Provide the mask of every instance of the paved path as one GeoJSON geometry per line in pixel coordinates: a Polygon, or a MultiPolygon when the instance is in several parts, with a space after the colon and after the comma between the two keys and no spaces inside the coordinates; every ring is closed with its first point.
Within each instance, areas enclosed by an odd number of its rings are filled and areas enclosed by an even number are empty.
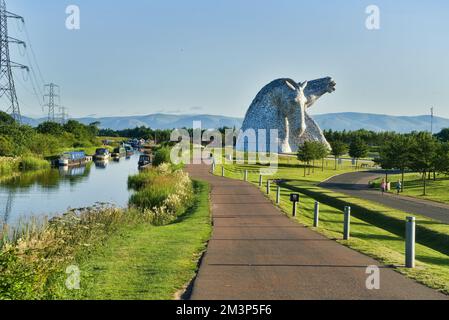
{"type": "Polygon", "coordinates": [[[255,186],[245,182],[213,176],[208,173],[208,166],[197,165],[186,168],[193,178],[208,181],[212,186],[211,197],[214,229],[212,237],[192,289],[191,300],[243,299],[256,300],[262,299],[275,300],[327,299],[446,299],[447,297],[404,277],[391,269],[384,267],[380,268],[381,290],[366,290],[366,268],[370,265],[380,265],[376,261],[324,237],[284,216],[255,186]]]}
{"type": "Polygon", "coordinates": [[[383,196],[380,191],[381,190],[368,188],[368,182],[385,175],[380,171],[371,171],[369,172],[353,172],[336,176],[320,184],[321,187],[335,191],[375,202],[412,214],[419,214],[439,221],[445,223],[449,223],[449,205],[439,203],[431,201],[392,194],[385,193],[383,196]]]}

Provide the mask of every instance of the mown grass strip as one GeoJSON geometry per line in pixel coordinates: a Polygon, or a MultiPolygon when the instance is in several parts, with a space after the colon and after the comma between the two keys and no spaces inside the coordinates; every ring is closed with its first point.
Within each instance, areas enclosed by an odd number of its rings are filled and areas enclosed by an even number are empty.
{"type": "Polygon", "coordinates": [[[105,300],[130,299],[147,300],[174,299],[176,293],[184,288],[195,275],[197,269],[200,256],[204,250],[211,233],[211,222],[209,208],[209,186],[203,182],[195,181],[195,187],[196,199],[193,207],[171,224],[163,226],[154,226],[147,224],[125,227],[113,236],[101,247],[86,258],[81,257],[78,261],[81,272],[81,290],[74,292],[70,292],[62,288],[68,298],[105,300]]]}

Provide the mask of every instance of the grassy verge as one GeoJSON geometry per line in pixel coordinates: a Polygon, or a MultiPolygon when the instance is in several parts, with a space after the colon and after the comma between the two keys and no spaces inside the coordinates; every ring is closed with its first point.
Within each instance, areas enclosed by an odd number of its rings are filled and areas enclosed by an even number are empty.
{"type": "Polygon", "coordinates": [[[79,263],[82,277],[81,284],[81,290],[71,297],[82,299],[173,299],[178,291],[182,290],[195,275],[199,258],[204,249],[211,232],[209,209],[209,188],[207,184],[200,182],[195,182],[195,191],[198,195],[193,206],[186,213],[170,224],[162,226],[155,226],[144,224],[123,228],[87,259],[79,263]]]}
{"type": "Polygon", "coordinates": [[[43,299],[102,299],[139,297],[143,299],[172,298],[175,291],[180,289],[193,276],[198,258],[210,234],[210,222],[208,202],[208,186],[201,183],[193,184],[186,174],[171,166],[164,165],[130,178],[130,182],[139,194],[151,186],[158,186],[163,188],[166,183],[176,187],[174,193],[154,198],[150,208],[132,200],[129,210],[106,207],[101,205],[91,208],[75,210],[49,221],[32,221],[11,233],[6,229],[0,230],[0,299],[26,300],[43,299]],[[66,272],[80,271],[81,278],[81,290],[70,291],[66,286],[66,280],[73,279],[66,272]],[[147,277],[153,286],[147,292],[136,285],[148,285],[147,277]],[[134,181],[139,181],[140,185],[134,185],[134,181]],[[116,289],[112,285],[112,281],[116,282],[116,289]]]}
{"type": "MultiPolygon", "coordinates": [[[[313,214],[315,201],[320,201],[320,226],[316,230],[324,235],[358,251],[370,256],[387,265],[396,266],[396,270],[428,286],[449,294],[449,256],[449,226],[424,217],[417,217],[417,245],[416,249],[417,269],[404,269],[404,238],[406,213],[369,202],[319,188],[316,183],[332,175],[330,172],[320,173],[304,178],[300,173],[302,168],[282,167],[274,176],[264,177],[264,183],[268,179],[288,179],[281,182],[282,188],[280,206],[284,213],[291,216],[291,204],[289,200],[290,193],[296,192],[301,194],[300,214],[296,219],[301,223],[309,227],[313,226],[313,214]],[[343,208],[347,205],[352,206],[351,241],[342,241],[343,221],[343,208]]],[[[235,179],[243,179],[242,170],[249,166],[229,165],[226,168],[226,176],[235,179]]],[[[257,186],[259,178],[258,170],[261,166],[250,166],[249,181],[257,186]]],[[[276,186],[272,183],[270,198],[275,201],[276,186]]],[[[216,174],[221,174],[221,168],[217,167],[216,174]]],[[[266,191],[265,183],[262,189],[266,191]]]]}
{"type": "MultiPolygon", "coordinates": [[[[449,194],[447,191],[449,187],[449,176],[443,175],[438,175],[434,181],[433,178],[433,174],[430,180],[427,180],[426,184],[426,195],[423,195],[423,184],[422,175],[417,173],[406,173],[404,181],[404,191],[402,195],[428,200],[449,204],[449,194]]],[[[401,181],[401,175],[389,175],[389,181],[392,181],[392,191],[390,192],[395,192],[396,188],[397,181],[401,181]]],[[[379,179],[373,182],[375,187],[380,187],[381,179],[379,179]]]]}

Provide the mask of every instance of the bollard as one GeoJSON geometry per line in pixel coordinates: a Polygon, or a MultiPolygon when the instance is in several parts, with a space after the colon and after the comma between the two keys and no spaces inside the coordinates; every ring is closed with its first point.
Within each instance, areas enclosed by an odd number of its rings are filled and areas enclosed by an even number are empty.
{"type": "Polygon", "coordinates": [[[351,207],[347,206],[345,207],[344,216],[344,235],[343,239],[345,240],[349,240],[350,236],[350,225],[351,211],[351,207]]]}
{"type": "Polygon", "coordinates": [[[281,187],[279,186],[277,186],[276,202],[277,206],[278,205],[280,204],[281,192],[281,187]]]}
{"type": "Polygon", "coordinates": [[[315,202],[314,213],[314,221],[313,225],[316,229],[319,225],[319,207],[320,203],[317,201],[315,202]]]}
{"type": "Polygon", "coordinates": [[[215,172],[215,161],[212,165],[212,174],[216,173],[215,172]]]}
{"type": "Polygon", "coordinates": [[[292,215],[294,217],[296,217],[297,211],[297,202],[293,202],[292,215]]]}
{"type": "Polygon", "coordinates": [[[415,266],[415,236],[416,236],[415,232],[416,224],[415,217],[407,217],[406,222],[406,259],[405,263],[407,268],[414,268],[415,266]]]}
{"type": "Polygon", "coordinates": [[[223,165],[222,170],[222,177],[225,177],[225,169],[223,165]]]}
{"type": "Polygon", "coordinates": [[[245,170],[244,177],[244,181],[247,182],[248,180],[248,170],[245,170]]]}
{"type": "Polygon", "coordinates": [[[263,178],[261,174],[259,177],[259,187],[262,187],[263,182],[263,178]]]}
{"type": "Polygon", "coordinates": [[[267,180],[266,193],[268,195],[270,195],[270,190],[271,192],[270,187],[271,187],[270,180],[267,180]]]}

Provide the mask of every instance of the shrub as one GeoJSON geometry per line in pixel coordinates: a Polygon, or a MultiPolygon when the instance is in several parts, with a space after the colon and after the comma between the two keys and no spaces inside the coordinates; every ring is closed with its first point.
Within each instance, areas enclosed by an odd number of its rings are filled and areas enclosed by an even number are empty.
{"type": "Polygon", "coordinates": [[[158,167],[147,170],[135,176],[130,177],[128,181],[128,186],[136,191],[131,197],[129,203],[131,207],[135,207],[148,213],[161,220],[160,217],[165,217],[164,221],[169,221],[175,218],[184,212],[186,208],[190,206],[193,198],[193,186],[188,174],[165,163],[158,167]]]}
{"type": "Polygon", "coordinates": [[[153,164],[154,166],[158,166],[164,163],[169,163],[171,162],[170,157],[171,152],[170,148],[166,147],[162,147],[155,152],[153,160],[153,164]]]}

